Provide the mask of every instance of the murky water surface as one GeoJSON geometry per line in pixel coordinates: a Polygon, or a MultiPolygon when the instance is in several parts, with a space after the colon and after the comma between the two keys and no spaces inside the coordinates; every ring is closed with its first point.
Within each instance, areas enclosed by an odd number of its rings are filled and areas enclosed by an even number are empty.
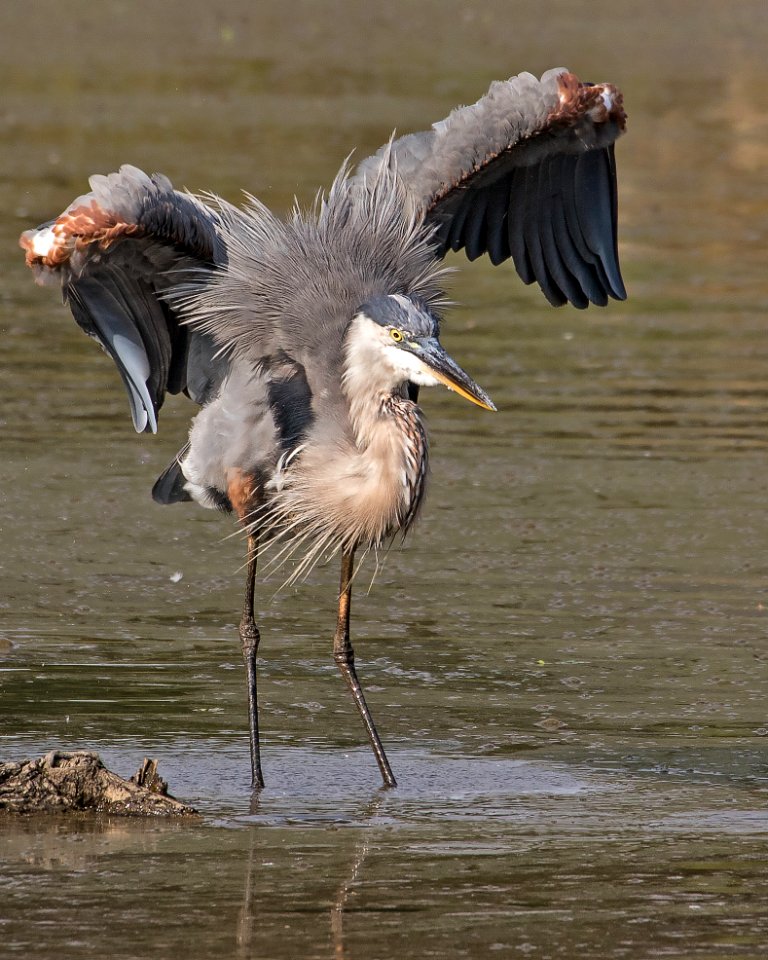
{"type": "Polygon", "coordinates": [[[0,185],[2,257],[0,703],[4,760],[58,748],[95,748],[126,776],[148,755],[157,757],[175,792],[201,808],[202,826],[128,822],[0,821],[0,954],[11,957],[400,957],[759,958],[768,952],[768,515],[766,278],[768,97],[763,75],[768,16],[762,3],[615,3],[610,6],[487,2],[277,4],[8,4],[2,15],[0,185]],[[418,129],[481,93],[492,78],[559,64],[623,86],[632,122],[619,149],[623,262],[631,300],[603,311],[553,311],[507,269],[460,261],[446,345],[495,397],[501,412],[493,417],[435,390],[425,397],[434,443],[434,483],[423,523],[407,550],[391,553],[370,594],[356,600],[354,630],[361,674],[401,786],[386,794],[330,656],[337,571],[321,569],[306,586],[273,596],[276,583],[260,586],[264,760],[268,785],[255,808],[250,805],[243,687],[237,638],[242,549],[226,520],[190,507],[158,508],[149,499],[150,484],[179,446],[191,411],[182,399],[166,405],[159,438],[133,436],[118,376],[48,292],[34,288],[14,244],[20,230],[57,212],[84,188],[87,175],[129,161],[233,198],[245,186],[281,211],[295,193],[306,203],[353,147],[365,156],[393,129],[418,129]]]}

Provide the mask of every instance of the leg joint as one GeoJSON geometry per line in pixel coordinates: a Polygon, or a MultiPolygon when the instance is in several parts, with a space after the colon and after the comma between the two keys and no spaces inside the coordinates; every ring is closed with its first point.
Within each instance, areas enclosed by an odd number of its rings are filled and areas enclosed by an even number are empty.
{"type": "Polygon", "coordinates": [[[255,657],[260,641],[260,633],[255,623],[252,621],[242,621],[239,632],[243,653],[246,658],[255,657]]]}
{"type": "Polygon", "coordinates": [[[347,643],[347,644],[334,650],[333,654],[334,660],[338,666],[350,667],[354,668],[354,651],[351,645],[347,643]]]}

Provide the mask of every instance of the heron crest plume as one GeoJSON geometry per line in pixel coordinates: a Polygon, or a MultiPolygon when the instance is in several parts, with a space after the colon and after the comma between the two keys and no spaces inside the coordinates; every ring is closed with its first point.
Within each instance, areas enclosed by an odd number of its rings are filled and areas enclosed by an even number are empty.
{"type": "Polygon", "coordinates": [[[249,195],[243,209],[211,195],[205,199],[216,206],[220,219],[220,232],[227,258],[212,272],[194,273],[169,294],[189,325],[210,335],[224,348],[257,365],[290,344],[291,355],[303,363],[339,355],[345,327],[361,304],[377,296],[398,293],[415,297],[431,307],[446,303],[440,280],[450,271],[436,257],[431,238],[432,232],[410,209],[407,192],[394,167],[382,165],[366,177],[351,180],[345,163],[327,194],[320,194],[307,212],[295,205],[286,221],[274,215],[263,203],[249,195]]]}

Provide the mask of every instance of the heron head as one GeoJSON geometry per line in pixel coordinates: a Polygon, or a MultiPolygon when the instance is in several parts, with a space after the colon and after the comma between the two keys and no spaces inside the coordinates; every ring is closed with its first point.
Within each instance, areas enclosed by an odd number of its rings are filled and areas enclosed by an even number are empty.
{"type": "Polygon", "coordinates": [[[488,410],[497,410],[492,400],[472,378],[454,362],[439,342],[439,320],[424,303],[400,294],[376,297],[362,305],[353,322],[358,325],[358,336],[363,335],[376,352],[374,363],[380,372],[386,371],[394,385],[410,382],[423,386],[442,384],[466,399],[488,410]]]}

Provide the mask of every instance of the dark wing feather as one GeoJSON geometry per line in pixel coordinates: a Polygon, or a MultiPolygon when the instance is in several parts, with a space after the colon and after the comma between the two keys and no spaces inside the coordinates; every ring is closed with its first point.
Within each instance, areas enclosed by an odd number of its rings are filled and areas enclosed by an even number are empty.
{"type": "Polygon", "coordinates": [[[464,229],[466,220],[472,209],[473,204],[471,196],[467,195],[459,205],[454,216],[446,223],[444,231],[444,245],[449,249],[456,251],[460,250],[464,245],[464,229]]]}
{"type": "Polygon", "coordinates": [[[508,209],[508,240],[512,258],[516,269],[523,282],[527,284],[534,282],[535,276],[526,245],[524,233],[527,185],[533,174],[532,168],[521,167],[513,171],[510,177],[510,197],[508,209]]]}
{"type": "Polygon", "coordinates": [[[609,148],[588,153],[579,158],[576,169],[575,195],[578,218],[582,233],[588,247],[595,256],[595,262],[604,268],[610,295],[620,300],[626,296],[616,257],[615,225],[616,221],[615,186],[615,171],[609,148]]]}
{"type": "Polygon", "coordinates": [[[551,224],[555,243],[563,261],[564,266],[574,278],[579,288],[588,301],[603,306],[607,305],[608,297],[603,284],[601,284],[589,253],[584,245],[582,249],[569,231],[568,220],[575,218],[575,201],[571,187],[574,179],[572,170],[562,171],[562,167],[574,167],[577,161],[575,156],[563,156],[554,159],[550,168],[552,175],[552,190],[557,184],[557,201],[552,204],[552,215],[551,224]]]}
{"type": "Polygon", "coordinates": [[[613,144],[624,128],[625,118],[620,91],[608,84],[584,84],[564,69],[550,70],[539,80],[527,73],[492,85],[487,95],[472,106],[459,108],[429,131],[393,141],[360,165],[356,177],[368,177],[384,165],[398,170],[414,208],[434,234],[438,255],[464,248],[471,261],[487,251],[495,265],[511,257],[524,283],[538,282],[551,304],[571,303],[579,308],[626,297],[618,261],[616,178],[613,144]]]}
{"type": "Polygon", "coordinates": [[[489,257],[494,265],[499,265],[511,256],[507,225],[510,196],[510,185],[508,180],[500,180],[494,187],[489,190],[490,194],[486,210],[487,226],[486,232],[488,252],[489,257]]]}
{"type": "Polygon", "coordinates": [[[175,191],[169,181],[161,175],[148,176],[132,166],[123,166],[119,173],[91,178],[91,193],[77,199],[57,219],[23,234],[20,241],[40,283],[59,282],[76,321],[114,360],[128,393],[134,426],[138,432],[157,429],[157,415],[166,393],[184,392],[199,404],[205,402],[217,388],[229,363],[218,356],[212,337],[180,324],[177,311],[164,295],[193,271],[210,270],[225,260],[217,213],[194,197],[175,191]]]}
{"type": "Polygon", "coordinates": [[[561,204],[559,181],[556,169],[557,156],[539,167],[539,184],[542,203],[539,219],[539,235],[543,256],[553,280],[557,285],[562,298],[559,302],[569,302],[580,309],[587,308],[589,301],[574,275],[567,266],[566,257],[569,252],[568,244],[561,252],[555,228],[558,212],[558,208],[561,204]]]}
{"type": "Polygon", "coordinates": [[[470,204],[461,239],[467,256],[470,261],[477,259],[486,252],[487,246],[486,240],[487,236],[487,227],[485,217],[489,199],[488,194],[484,194],[473,199],[473,203],[470,204]]]}
{"type": "Polygon", "coordinates": [[[191,501],[192,497],[185,488],[186,479],[181,468],[181,463],[190,450],[190,444],[186,443],[171,463],[158,478],[152,488],[152,497],[158,503],[167,505],[174,503],[191,501]]]}

